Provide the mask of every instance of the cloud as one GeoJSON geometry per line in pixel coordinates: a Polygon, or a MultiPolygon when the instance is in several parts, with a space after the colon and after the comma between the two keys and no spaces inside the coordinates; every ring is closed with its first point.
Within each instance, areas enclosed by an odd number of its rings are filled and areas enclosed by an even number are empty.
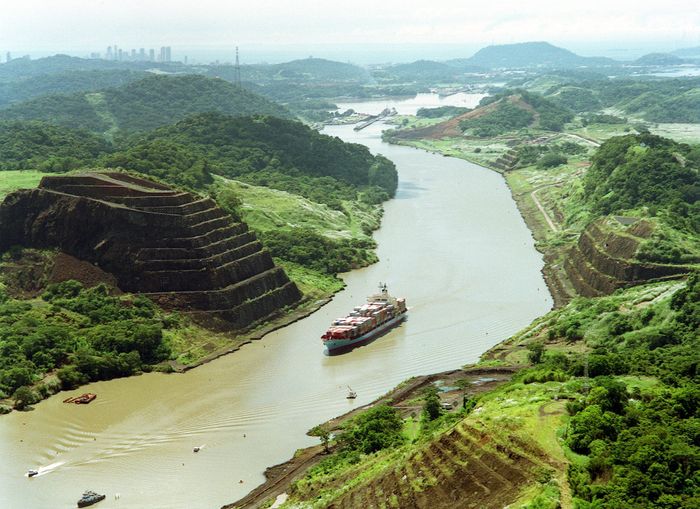
{"type": "Polygon", "coordinates": [[[589,0],[585,2],[553,2],[549,0],[494,0],[488,1],[443,0],[439,3],[411,0],[260,0],[245,2],[238,0],[63,0],[11,0],[3,3],[0,19],[0,49],[79,48],[91,47],[98,50],[113,42],[125,47],[148,47],[170,44],[176,46],[206,46],[245,44],[303,44],[314,45],[364,43],[500,43],[529,40],[574,40],[677,39],[682,35],[691,40],[700,41],[700,11],[693,0],[666,0],[662,3],[637,0],[589,0]]]}

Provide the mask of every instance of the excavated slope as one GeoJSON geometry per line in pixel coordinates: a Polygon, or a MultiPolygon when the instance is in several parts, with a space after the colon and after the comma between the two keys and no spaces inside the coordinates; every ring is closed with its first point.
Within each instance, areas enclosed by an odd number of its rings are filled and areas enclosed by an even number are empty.
{"type": "Polygon", "coordinates": [[[398,139],[438,139],[454,137],[461,137],[463,134],[459,126],[461,121],[479,118],[489,114],[496,110],[503,101],[507,101],[520,108],[528,111],[534,115],[535,119],[533,123],[537,122],[539,118],[538,112],[529,104],[524,101],[520,95],[511,95],[506,98],[500,99],[492,103],[477,108],[440,123],[421,128],[400,130],[391,135],[398,139]]]}
{"type": "Polygon", "coordinates": [[[209,198],[202,198],[123,173],[112,172],[44,177],[37,189],[17,191],[9,195],[0,206],[0,250],[15,245],[44,248],[56,248],[79,259],[91,262],[115,277],[121,290],[145,294],[164,307],[184,310],[200,318],[227,328],[242,329],[284,307],[297,302],[301,297],[300,291],[279,267],[244,223],[236,223],[209,198]]]}
{"type": "Polygon", "coordinates": [[[617,289],[635,285],[685,277],[692,270],[691,266],[640,262],[634,259],[639,243],[652,232],[653,226],[645,221],[641,220],[626,228],[624,232],[612,231],[603,227],[603,219],[590,224],[581,234],[577,243],[571,250],[565,264],[566,273],[577,292],[582,296],[591,297],[611,294],[617,289]]]}
{"type": "Polygon", "coordinates": [[[362,507],[386,507],[444,509],[501,509],[516,501],[523,489],[537,477],[537,472],[544,469],[551,470],[558,465],[534,444],[526,443],[514,435],[497,436],[488,434],[463,422],[451,431],[417,451],[405,460],[349,490],[340,499],[329,505],[329,509],[352,509],[362,507]]]}

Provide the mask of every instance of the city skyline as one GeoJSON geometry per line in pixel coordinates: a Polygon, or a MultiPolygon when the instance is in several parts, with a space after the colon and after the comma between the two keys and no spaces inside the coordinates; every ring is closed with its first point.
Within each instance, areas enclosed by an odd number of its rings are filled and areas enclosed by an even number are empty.
{"type": "Polygon", "coordinates": [[[598,55],[615,57],[615,50],[624,49],[642,52],[647,49],[662,51],[700,45],[700,11],[691,0],[668,0],[660,12],[656,2],[627,0],[591,0],[585,4],[553,3],[543,0],[534,0],[525,4],[512,0],[497,0],[488,4],[447,0],[438,9],[424,2],[389,0],[380,3],[358,0],[352,4],[330,1],[302,0],[293,3],[265,0],[253,4],[200,0],[195,10],[185,1],[125,0],[118,5],[106,1],[68,0],[59,4],[42,0],[28,0],[7,5],[0,20],[0,50],[37,56],[60,52],[83,56],[101,52],[118,38],[120,47],[139,48],[160,48],[165,40],[172,48],[174,60],[188,54],[201,61],[217,58],[239,45],[253,61],[272,58],[276,55],[343,57],[357,61],[382,60],[384,54],[400,54],[402,47],[417,48],[420,58],[463,58],[485,45],[544,40],[586,56],[598,55]]]}

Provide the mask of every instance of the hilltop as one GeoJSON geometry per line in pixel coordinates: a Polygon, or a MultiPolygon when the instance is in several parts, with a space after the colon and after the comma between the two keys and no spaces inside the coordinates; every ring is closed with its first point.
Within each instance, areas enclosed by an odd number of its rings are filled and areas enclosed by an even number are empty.
{"type": "Polygon", "coordinates": [[[75,72],[115,70],[128,70],[143,71],[156,67],[173,72],[185,70],[183,65],[176,62],[168,63],[112,61],[103,59],[87,59],[60,54],[37,59],[31,59],[20,58],[12,60],[0,66],[0,83],[52,74],[65,74],[75,72]]]}
{"type": "Polygon", "coordinates": [[[665,53],[651,53],[642,56],[634,61],[635,64],[649,66],[664,66],[681,65],[687,62],[685,60],[673,54],[665,53]]]}
{"type": "Polygon", "coordinates": [[[563,48],[558,47],[546,42],[526,42],[522,43],[488,46],[481,49],[471,57],[464,59],[452,61],[455,65],[467,65],[491,69],[498,68],[556,67],[561,68],[585,66],[596,66],[617,64],[614,60],[601,57],[583,57],[563,48]]]}
{"type": "Polygon", "coordinates": [[[423,138],[436,139],[447,137],[468,136],[485,137],[501,135],[529,127],[557,131],[561,130],[564,123],[571,119],[572,115],[570,111],[539,95],[520,90],[507,90],[495,95],[485,97],[475,109],[426,127],[406,130],[390,131],[386,136],[390,139],[419,139],[423,138]]]}
{"type": "Polygon", "coordinates": [[[47,121],[69,127],[83,127],[96,132],[145,131],[179,120],[193,113],[215,111],[225,114],[238,116],[258,114],[274,115],[288,118],[292,115],[283,107],[262,97],[223,80],[196,75],[172,76],[155,75],[115,88],[106,89],[96,92],[44,96],[13,105],[0,111],[0,119],[47,121]]]}

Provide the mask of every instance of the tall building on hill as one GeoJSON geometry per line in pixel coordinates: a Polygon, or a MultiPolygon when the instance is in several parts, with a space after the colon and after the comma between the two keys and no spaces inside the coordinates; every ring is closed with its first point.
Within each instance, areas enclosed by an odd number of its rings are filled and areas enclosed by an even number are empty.
{"type": "Polygon", "coordinates": [[[12,59],[11,54],[12,53],[8,51],[6,54],[6,63],[10,62],[12,59]]]}
{"type": "Polygon", "coordinates": [[[155,51],[152,47],[150,50],[149,48],[149,56],[148,60],[152,62],[155,61],[155,51]]]}

